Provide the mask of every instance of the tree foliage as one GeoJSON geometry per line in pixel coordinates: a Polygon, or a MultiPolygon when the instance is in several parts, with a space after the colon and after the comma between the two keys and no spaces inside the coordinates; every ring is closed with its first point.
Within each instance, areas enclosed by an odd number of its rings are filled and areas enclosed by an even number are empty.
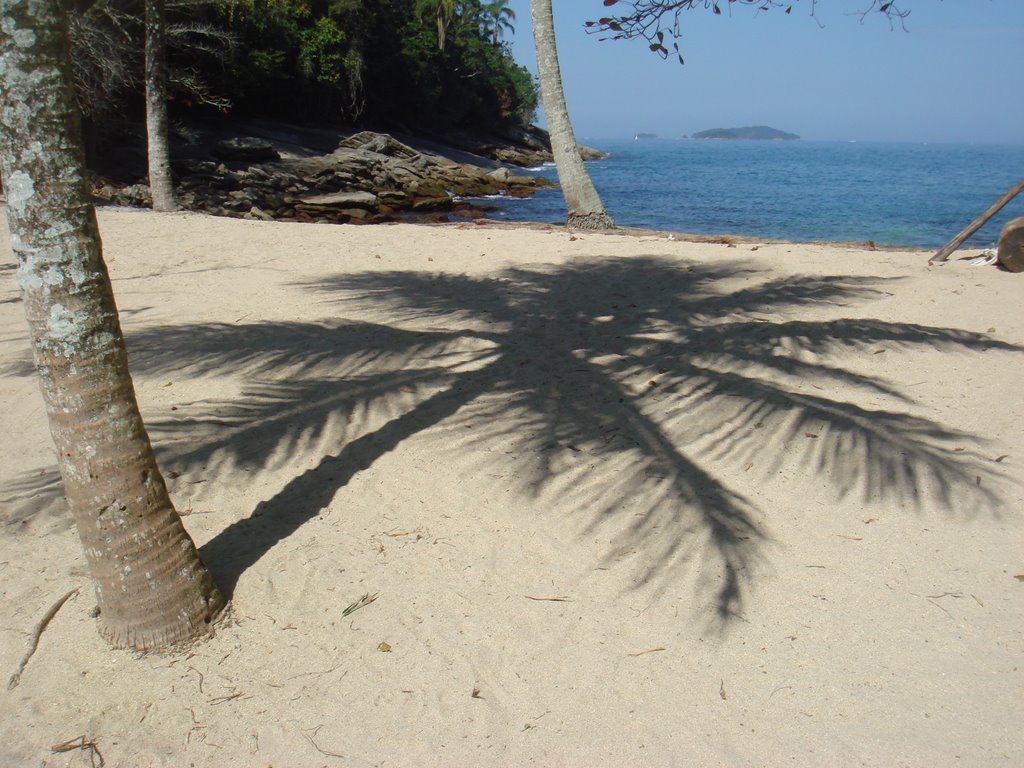
{"type": "MultiPolygon", "coordinates": [[[[166,0],[168,97],[179,108],[203,106],[271,116],[393,124],[426,128],[524,126],[532,121],[538,102],[537,87],[527,69],[516,64],[502,36],[513,29],[514,12],[501,0],[166,0]]],[[[97,0],[78,4],[69,14],[77,95],[84,116],[93,120],[142,110],[144,29],[142,0],[97,0]]]]}
{"type": "Polygon", "coordinates": [[[284,114],[415,125],[438,128],[470,124],[494,125],[530,123],[537,105],[537,91],[528,70],[516,64],[507,46],[495,40],[493,10],[479,0],[313,0],[309,3],[292,0],[238,0],[220,6],[214,20],[239,39],[238,53],[224,72],[223,86],[238,108],[268,110],[284,114]]]}
{"type": "MultiPolygon", "coordinates": [[[[113,114],[141,107],[143,90],[145,30],[143,0],[96,0],[75,5],[67,11],[76,94],[84,118],[97,120],[113,114]]],[[[167,21],[165,26],[167,78],[170,97],[185,103],[204,103],[223,108],[228,103],[223,94],[218,93],[209,78],[210,73],[220,71],[231,56],[235,41],[229,30],[206,22],[200,6],[192,0],[169,0],[165,4],[167,21]]]]}

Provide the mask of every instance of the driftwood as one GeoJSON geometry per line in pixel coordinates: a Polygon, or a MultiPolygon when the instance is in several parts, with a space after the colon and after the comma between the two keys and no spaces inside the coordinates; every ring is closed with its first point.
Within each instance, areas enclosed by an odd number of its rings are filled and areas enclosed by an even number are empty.
{"type": "Polygon", "coordinates": [[[28,649],[8,683],[8,690],[12,690],[19,684],[21,675],[37,648],[42,634],[50,622],[67,600],[78,593],[80,589],[76,588],[66,593],[53,604],[36,624],[30,637],[28,649]]]}
{"type": "Polygon", "coordinates": [[[1024,179],[1021,179],[1000,198],[974,220],[970,224],[934,255],[929,260],[929,264],[946,261],[951,254],[958,248],[1011,200],[1024,189],[1024,179]]]}

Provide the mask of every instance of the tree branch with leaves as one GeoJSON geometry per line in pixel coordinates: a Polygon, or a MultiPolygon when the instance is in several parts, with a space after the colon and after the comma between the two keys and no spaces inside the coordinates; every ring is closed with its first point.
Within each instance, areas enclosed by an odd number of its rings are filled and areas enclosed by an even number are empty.
{"type": "MultiPolygon", "coordinates": [[[[723,6],[729,13],[736,6],[753,8],[759,13],[781,8],[787,15],[793,11],[795,4],[786,0],[602,0],[605,7],[615,7],[619,13],[584,22],[587,30],[592,33],[608,35],[601,39],[622,40],[642,39],[647,42],[651,51],[664,58],[674,55],[684,64],[679,41],[682,36],[682,13],[696,9],[710,10],[715,15],[723,15],[723,6]]],[[[884,14],[891,23],[903,26],[910,13],[890,0],[870,0],[870,4],[856,11],[862,20],[875,13],[884,14]]],[[[809,0],[811,17],[816,17],[818,0],[809,0]]]]}

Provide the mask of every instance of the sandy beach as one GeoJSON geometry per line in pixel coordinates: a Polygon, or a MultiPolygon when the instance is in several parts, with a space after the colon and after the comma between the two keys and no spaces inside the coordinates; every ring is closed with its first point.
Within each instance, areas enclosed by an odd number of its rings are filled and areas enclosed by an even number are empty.
{"type": "Polygon", "coordinates": [[[1024,568],[1022,524],[1024,277],[970,264],[961,251],[945,266],[927,267],[928,252],[754,241],[692,242],[658,233],[572,234],[560,228],[484,224],[347,226],[307,225],[104,208],[98,215],[142,411],[182,519],[233,605],[213,637],[176,653],[140,655],[108,648],[95,631],[90,580],[64,505],[4,227],[0,252],[0,673],[0,766],[148,767],[473,766],[1018,766],[1024,764],[1021,730],[1024,568]],[[60,596],[76,589],[46,628],[16,688],[5,687],[41,618],[60,596]]]}

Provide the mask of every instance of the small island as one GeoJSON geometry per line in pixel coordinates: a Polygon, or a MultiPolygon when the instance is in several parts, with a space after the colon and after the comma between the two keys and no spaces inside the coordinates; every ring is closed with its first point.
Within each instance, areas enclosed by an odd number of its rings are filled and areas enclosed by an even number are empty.
{"type": "Polygon", "coordinates": [[[766,126],[750,126],[752,127],[732,128],[727,129],[721,128],[716,128],[703,131],[694,134],[689,138],[696,139],[727,140],[796,140],[801,138],[797,135],[766,126]]]}

